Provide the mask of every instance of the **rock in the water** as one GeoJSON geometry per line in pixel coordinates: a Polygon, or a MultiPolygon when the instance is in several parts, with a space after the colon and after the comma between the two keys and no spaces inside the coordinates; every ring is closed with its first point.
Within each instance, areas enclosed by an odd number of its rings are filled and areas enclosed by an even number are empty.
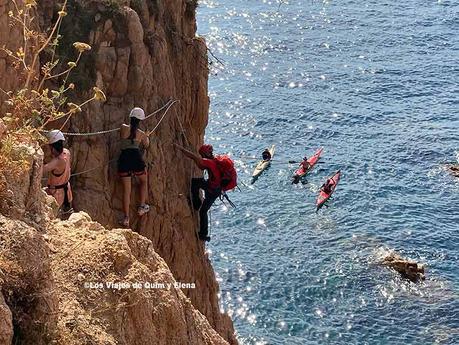
{"type": "Polygon", "coordinates": [[[425,280],[425,270],[424,265],[413,261],[402,258],[401,256],[395,253],[391,253],[382,259],[382,264],[390,267],[398,272],[405,278],[411,281],[416,282],[420,280],[425,280]]]}
{"type": "Polygon", "coordinates": [[[447,171],[453,175],[453,176],[458,177],[459,177],[459,164],[448,164],[450,165],[446,165],[446,167],[447,171]]]}

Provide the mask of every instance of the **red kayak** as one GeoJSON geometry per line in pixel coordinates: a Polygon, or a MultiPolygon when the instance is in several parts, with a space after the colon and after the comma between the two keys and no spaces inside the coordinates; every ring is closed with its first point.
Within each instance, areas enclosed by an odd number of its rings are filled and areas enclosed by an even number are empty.
{"type": "Polygon", "coordinates": [[[330,187],[331,185],[330,191],[331,192],[327,193],[323,190],[323,186],[320,190],[319,194],[317,198],[316,205],[317,207],[316,212],[327,202],[334,192],[339,182],[341,174],[339,169],[330,179],[331,180],[330,187]]]}
{"type": "Polygon", "coordinates": [[[293,176],[293,181],[291,182],[297,184],[300,180],[302,178],[313,169],[313,168],[317,162],[319,160],[323,150],[323,148],[319,148],[314,155],[310,157],[307,161],[309,164],[309,166],[306,170],[301,163],[299,167],[296,171],[293,176]]]}

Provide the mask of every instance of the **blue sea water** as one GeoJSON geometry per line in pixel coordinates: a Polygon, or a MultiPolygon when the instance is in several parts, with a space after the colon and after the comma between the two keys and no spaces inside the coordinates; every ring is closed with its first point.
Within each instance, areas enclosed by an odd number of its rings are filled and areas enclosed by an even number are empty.
{"type": "Polygon", "coordinates": [[[220,153],[232,153],[239,172],[241,190],[229,195],[238,208],[232,209],[218,202],[213,207],[211,217],[212,240],[208,247],[220,283],[222,309],[232,316],[241,344],[459,344],[459,184],[441,167],[444,162],[456,161],[459,148],[459,1],[434,1],[344,0],[338,1],[296,0],[201,0],[198,10],[198,32],[205,37],[213,55],[209,83],[211,111],[205,139],[220,153]],[[391,250],[427,265],[427,281],[416,284],[405,281],[396,273],[377,264],[391,250]],[[304,184],[292,185],[289,179],[296,165],[287,163],[314,153],[318,147],[324,147],[324,156],[304,184]],[[316,214],[314,205],[319,185],[338,168],[344,173],[330,206],[316,214]],[[253,185],[249,184],[251,172],[263,148],[276,145],[273,165],[253,185]]]}

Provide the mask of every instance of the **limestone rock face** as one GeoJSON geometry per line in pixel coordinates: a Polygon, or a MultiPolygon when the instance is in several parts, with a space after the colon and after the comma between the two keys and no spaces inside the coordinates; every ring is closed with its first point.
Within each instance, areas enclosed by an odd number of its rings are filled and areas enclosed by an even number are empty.
{"type": "Polygon", "coordinates": [[[108,231],[84,214],[74,214],[67,222],[54,222],[49,231],[50,245],[56,249],[51,258],[57,294],[60,300],[59,311],[60,318],[57,325],[58,342],[64,344],[82,344],[82,339],[89,338],[99,344],[227,344],[210,325],[204,316],[196,310],[180,289],[174,287],[175,281],[167,265],[154,250],[151,241],[129,230],[121,229],[108,231]],[[138,288],[133,287],[135,283],[140,284],[138,288]],[[109,285],[116,282],[120,285],[109,285]]]}
{"type": "Polygon", "coordinates": [[[0,269],[1,275],[0,286],[7,304],[12,311],[15,329],[20,331],[14,334],[14,343],[33,344],[47,344],[56,327],[57,318],[56,313],[58,301],[53,292],[54,284],[49,259],[49,250],[44,238],[38,231],[21,221],[8,219],[0,214],[0,269]]]}
{"type": "MultiPolygon", "coordinates": [[[[13,2],[8,0],[0,0],[0,47],[4,45],[13,52],[16,52],[20,45],[22,35],[21,32],[21,28],[17,26],[12,26],[12,21],[8,14],[8,12],[14,8],[13,2]]],[[[17,77],[17,73],[8,58],[6,52],[0,49],[0,87],[4,90],[15,90],[19,86],[21,82],[17,77]]],[[[4,109],[4,102],[7,98],[3,92],[0,92],[0,111],[4,109]]],[[[17,2],[20,6],[22,2],[21,0],[17,2]]]]}
{"type": "Polygon", "coordinates": [[[72,214],[68,221],[50,221],[46,235],[41,233],[23,222],[9,219],[0,215],[0,274],[0,287],[5,297],[6,303],[0,293],[0,344],[20,343],[25,344],[101,344],[125,345],[136,344],[197,344],[228,344],[211,326],[207,320],[192,304],[179,288],[166,263],[154,250],[151,241],[129,230],[123,229],[107,230],[84,213],[72,214]],[[13,336],[12,318],[15,325],[15,331],[13,336]]]}
{"type": "Polygon", "coordinates": [[[0,212],[9,217],[22,220],[33,226],[38,226],[43,228],[48,220],[53,217],[53,213],[47,205],[46,198],[46,194],[42,189],[41,183],[43,159],[43,151],[37,146],[22,143],[13,146],[11,156],[13,160],[21,160],[24,169],[20,175],[4,175],[0,174],[0,181],[4,186],[3,194],[0,200],[0,212]]]}

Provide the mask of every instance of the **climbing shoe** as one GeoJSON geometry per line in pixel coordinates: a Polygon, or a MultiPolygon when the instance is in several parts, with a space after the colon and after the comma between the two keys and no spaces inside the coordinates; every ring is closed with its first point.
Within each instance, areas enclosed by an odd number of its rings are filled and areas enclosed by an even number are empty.
{"type": "Polygon", "coordinates": [[[145,204],[138,207],[138,215],[141,216],[142,216],[150,211],[150,206],[147,204],[145,204]]]}

